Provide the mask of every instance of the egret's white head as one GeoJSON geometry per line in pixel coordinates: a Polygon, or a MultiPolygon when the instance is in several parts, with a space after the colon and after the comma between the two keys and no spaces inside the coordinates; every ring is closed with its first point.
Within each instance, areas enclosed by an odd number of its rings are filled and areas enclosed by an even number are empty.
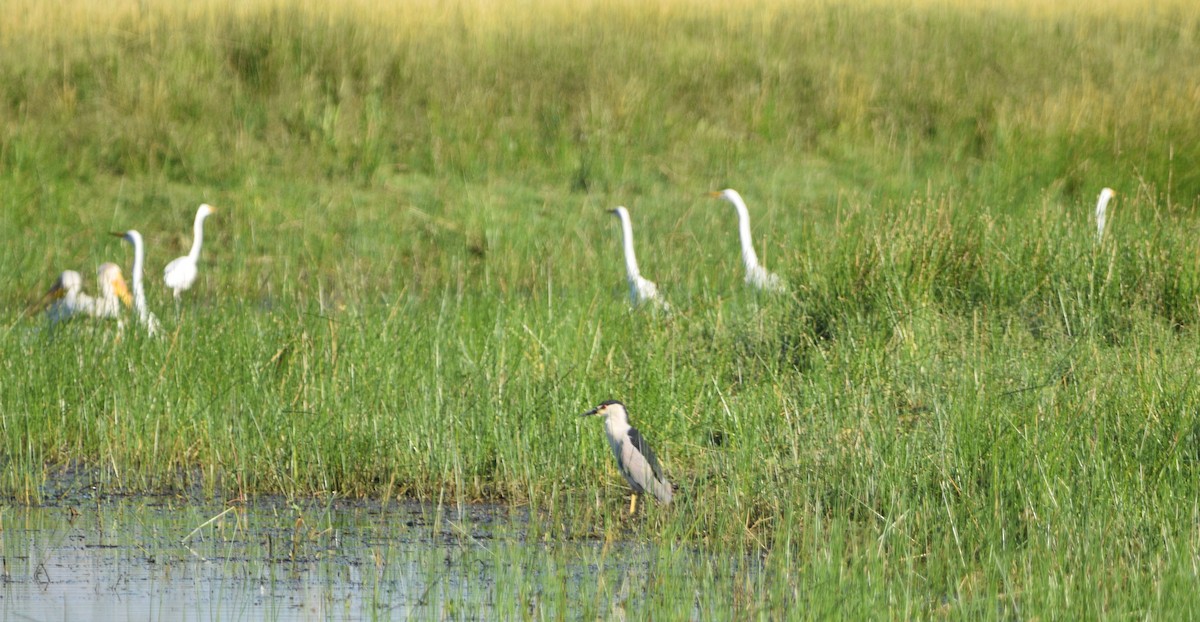
{"type": "Polygon", "coordinates": [[[735,205],[744,204],[744,201],[739,193],[735,190],[731,188],[728,188],[723,190],[710,192],[708,196],[715,198],[721,198],[735,205]]]}
{"type": "Polygon", "coordinates": [[[132,296],[123,277],[120,267],[116,263],[107,262],[100,265],[98,269],[98,282],[102,292],[106,296],[110,293],[117,296],[127,308],[132,306],[132,296]]]}
{"type": "Polygon", "coordinates": [[[216,212],[216,209],[212,206],[206,203],[199,205],[196,218],[205,218],[210,215],[216,212]]]}
{"type": "Polygon", "coordinates": [[[141,247],[143,242],[142,237],[137,230],[129,230],[125,232],[110,232],[110,235],[121,238],[136,247],[141,247]]]}
{"type": "Polygon", "coordinates": [[[628,210],[623,206],[619,206],[615,208],[610,210],[609,209],[609,213],[614,215],[623,220],[629,220],[629,215],[628,210]]]}
{"type": "Polygon", "coordinates": [[[1104,187],[1099,196],[1099,202],[1104,203],[1105,204],[1115,196],[1115,192],[1112,188],[1104,187]]]}

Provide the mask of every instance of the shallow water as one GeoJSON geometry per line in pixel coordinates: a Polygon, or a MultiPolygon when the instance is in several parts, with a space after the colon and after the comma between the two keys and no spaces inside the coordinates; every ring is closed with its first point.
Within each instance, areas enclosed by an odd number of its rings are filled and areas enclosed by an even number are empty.
{"type": "MultiPolygon", "coordinates": [[[[39,620],[433,619],[487,619],[519,617],[624,618],[626,605],[643,602],[654,592],[661,606],[663,576],[653,571],[661,565],[661,548],[629,542],[607,544],[593,540],[529,542],[523,527],[525,518],[501,507],[472,506],[463,510],[408,504],[382,508],[363,503],[295,505],[278,499],[226,506],[157,499],[119,499],[30,508],[8,508],[0,511],[0,555],[3,559],[3,582],[0,586],[0,618],[39,620]]],[[[674,608],[685,617],[699,616],[698,601],[685,589],[674,608]]]]}

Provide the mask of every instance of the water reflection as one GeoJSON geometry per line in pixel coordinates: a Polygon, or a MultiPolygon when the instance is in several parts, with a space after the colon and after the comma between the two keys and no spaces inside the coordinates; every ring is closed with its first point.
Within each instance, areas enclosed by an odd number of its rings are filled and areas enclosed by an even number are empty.
{"type": "Polygon", "coordinates": [[[682,578],[698,569],[664,562],[661,547],[589,541],[530,543],[523,529],[524,518],[503,508],[473,507],[461,512],[420,505],[390,506],[385,512],[362,503],[303,507],[275,500],[228,507],[166,501],[122,500],[67,506],[0,510],[0,554],[3,558],[3,583],[0,587],[0,617],[7,619],[55,620],[374,619],[433,618],[480,619],[553,616],[622,619],[627,609],[653,602],[659,611],[664,602],[683,617],[700,617],[700,590],[682,578]]]}

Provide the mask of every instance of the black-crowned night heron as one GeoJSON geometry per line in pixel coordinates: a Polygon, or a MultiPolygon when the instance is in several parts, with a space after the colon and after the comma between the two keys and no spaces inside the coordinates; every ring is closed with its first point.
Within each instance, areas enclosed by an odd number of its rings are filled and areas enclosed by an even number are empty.
{"type": "Polygon", "coordinates": [[[607,400],[581,416],[602,415],[605,420],[605,433],[618,465],[620,471],[633,490],[630,506],[631,515],[636,511],[638,496],[648,490],[660,503],[669,504],[673,495],[672,485],[664,476],[657,458],[651,448],[638,431],[629,423],[627,410],[620,401],[607,400]]]}

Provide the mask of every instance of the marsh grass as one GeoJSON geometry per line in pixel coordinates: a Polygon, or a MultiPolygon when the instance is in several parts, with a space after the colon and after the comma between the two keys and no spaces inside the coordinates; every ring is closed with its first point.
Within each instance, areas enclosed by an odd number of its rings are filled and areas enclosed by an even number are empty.
{"type": "Polygon", "coordinates": [[[1200,81],[1200,14],[1188,3],[1035,6],[1014,0],[982,8],[969,2],[864,3],[550,3],[537,9],[464,3],[367,6],[205,2],[175,5],[18,2],[0,28],[4,265],[0,294],[11,317],[0,340],[1,489],[32,504],[62,470],[84,470],[103,490],[346,495],[497,502],[533,508],[542,538],[627,535],[759,551],[773,571],[742,585],[748,612],[781,613],[809,601],[832,612],[1031,617],[1064,609],[1098,615],[1178,610],[1195,591],[1196,369],[1200,259],[1193,234],[1200,177],[1194,85],[1200,81]],[[151,299],[170,330],[160,341],[77,323],[52,332],[19,312],[62,269],[130,258],[105,232],[136,226],[148,237],[151,299]],[[574,416],[605,398],[622,398],[682,489],[677,503],[631,522],[619,516],[626,495],[597,423],[574,416]],[[788,296],[760,297],[742,287],[732,209],[702,194],[731,185],[747,196],[760,257],[792,285],[788,296]],[[632,211],[642,266],[677,311],[668,318],[627,310],[616,222],[603,211],[619,203],[632,211]],[[197,202],[213,203],[199,282],[174,318],[156,272],[186,247],[197,202]],[[1101,186],[1118,189],[1105,242],[1097,247],[1089,217],[1101,186]]]}

